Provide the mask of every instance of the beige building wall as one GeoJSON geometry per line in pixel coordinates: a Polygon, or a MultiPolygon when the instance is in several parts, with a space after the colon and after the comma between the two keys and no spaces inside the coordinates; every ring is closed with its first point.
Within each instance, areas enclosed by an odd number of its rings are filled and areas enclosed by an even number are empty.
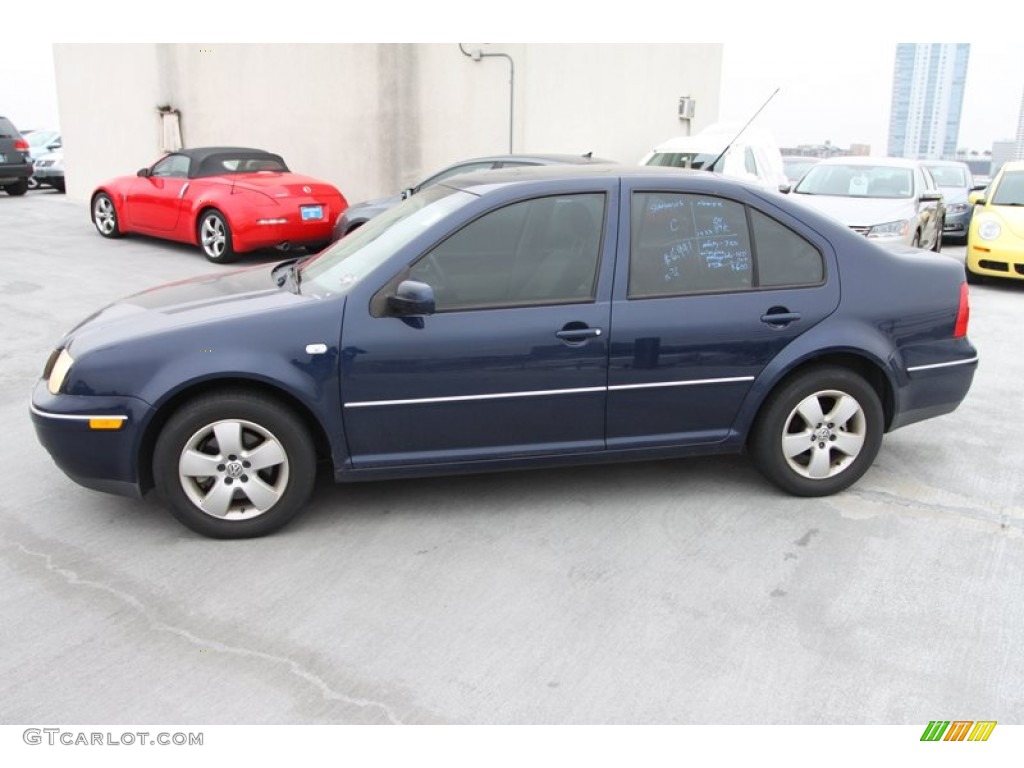
{"type": "MultiPolygon", "coordinates": [[[[149,165],[160,156],[160,124],[156,106],[168,104],[180,111],[184,146],[230,145],[253,146],[280,153],[293,169],[335,183],[352,203],[407,187],[447,163],[479,155],[505,153],[509,147],[509,60],[486,55],[477,61],[464,55],[457,44],[148,44],[55,44],[58,99],[65,151],[68,195],[84,199],[100,181],[149,165]]],[[[633,164],[654,145],[672,136],[696,131],[717,120],[721,74],[721,44],[486,44],[466,43],[465,50],[509,54],[515,66],[513,151],[584,153],[633,164]],[[696,99],[696,113],[691,125],[676,116],[680,96],[696,99]]]]}

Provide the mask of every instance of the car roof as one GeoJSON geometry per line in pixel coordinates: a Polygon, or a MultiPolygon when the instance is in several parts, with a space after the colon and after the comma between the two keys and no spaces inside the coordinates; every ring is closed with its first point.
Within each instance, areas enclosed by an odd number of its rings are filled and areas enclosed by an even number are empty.
{"type": "Polygon", "coordinates": [[[611,163],[615,161],[598,158],[593,158],[590,153],[582,154],[540,153],[536,154],[508,154],[479,157],[462,160],[450,165],[460,165],[469,163],[480,162],[527,161],[536,162],[540,164],[580,164],[611,163]]]}
{"type": "Polygon", "coordinates": [[[820,164],[825,165],[878,165],[908,168],[916,168],[926,164],[927,161],[913,159],[881,156],[845,156],[828,158],[822,159],[820,164]]]}
{"type": "MultiPolygon", "coordinates": [[[[758,185],[727,177],[707,171],[658,166],[634,166],[607,162],[603,163],[564,165],[526,166],[484,171],[475,171],[445,179],[441,184],[461,190],[473,191],[477,188],[506,186],[521,183],[596,178],[631,178],[654,179],[659,176],[665,176],[678,178],[682,175],[703,179],[721,184],[740,186],[753,190],[764,191],[758,185]]],[[[486,191],[478,188],[477,193],[486,191]]]]}
{"type": "Polygon", "coordinates": [[[243,153],[249,155],[267,155],[271,157],[279,157],[274,154],[261,149],[241,147],[222,146],[220,147],[208,147],[181,149],[175,151],[167,154],[174,154],[183,155],[195,161],[201,162],[206,159],[215,155],[243,153]]]}

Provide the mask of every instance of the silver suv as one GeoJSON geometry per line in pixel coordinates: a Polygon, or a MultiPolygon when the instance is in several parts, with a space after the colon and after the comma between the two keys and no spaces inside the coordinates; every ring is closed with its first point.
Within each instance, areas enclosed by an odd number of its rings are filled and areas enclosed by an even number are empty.
{"type": "Polygon", "coordinates": [[[29,187],[29,179],[33,173],[33,166],[30,158],[28,142],[23,138],[15,126],[6,118],[0,115],[0,187],[10,195],[16,196],[25,194],[29,187]]]}

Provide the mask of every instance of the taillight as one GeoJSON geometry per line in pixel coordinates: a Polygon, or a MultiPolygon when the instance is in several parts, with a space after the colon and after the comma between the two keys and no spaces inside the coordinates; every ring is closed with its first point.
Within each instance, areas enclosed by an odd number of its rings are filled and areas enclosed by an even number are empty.
{"type": "Polygon", "coordinates": [[[954,331],[954,338],[961,338],[966,337],[967,333],[970,312],[968,287],[966,282],[961,283],[959,306],[954,331]]]}
{"type": "Polygon", "coordinates": [[[14,140],[14,150],[28,152],[30,148],[28,142],[22,138],[14,140]]]}

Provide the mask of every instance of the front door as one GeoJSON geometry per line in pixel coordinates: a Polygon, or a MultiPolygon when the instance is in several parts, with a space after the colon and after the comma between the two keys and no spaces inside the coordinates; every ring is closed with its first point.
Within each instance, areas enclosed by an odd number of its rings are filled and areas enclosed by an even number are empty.
{"type": "Polygon", "coordinates": [[[132,185],[128,201],[129,216],[134,227],[155,232],[169,232],[176,228],[183,204],[182,200],[189,185],[187,175],[189,167],[189,160],[186,156],[173,154],[162,159],[151,168],[149,176],[137,178],[132,185]]]}
{"type": "Polygon", "coordinates": [[[484,213],[429,250],[377,292],[392,291],[401,279],[430,284],[436,296],[436,313],[420,317],[375,316],[374,303],[347,301],[343,327],[341,380],[345,430],[354,468],[380,468],[397,465],[504,460],[540,455],[604,450],[604,439],[611,282],[615,242],[617,189],[611,186],[601,190],[515,201],[484,213]]]}

